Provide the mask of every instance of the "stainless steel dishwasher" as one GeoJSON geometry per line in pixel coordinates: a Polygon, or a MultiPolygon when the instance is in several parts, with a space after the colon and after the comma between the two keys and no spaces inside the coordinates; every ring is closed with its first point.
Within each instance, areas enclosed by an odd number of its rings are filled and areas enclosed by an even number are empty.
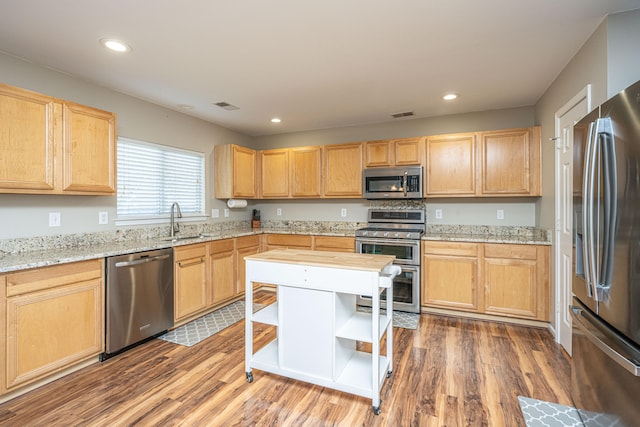
{"type": "Polygon", "coordinates": [[[103,360],[147,339],[161,334],[173,326],[174,312],[173,259],[173,249],[157,250],[111,257],[107,257],[106,274],[106,350],[102,357],[103,360]]]}

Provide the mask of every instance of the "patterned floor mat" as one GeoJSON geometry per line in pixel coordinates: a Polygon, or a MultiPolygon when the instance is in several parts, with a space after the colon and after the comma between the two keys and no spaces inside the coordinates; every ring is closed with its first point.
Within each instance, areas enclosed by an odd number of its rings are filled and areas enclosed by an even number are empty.
{"type": "Polygon", "coordinates": [[[585,427],[577,411],[575,408],[558,404],[525,397],[519,396],[518,399],[527,427],[585,427]]]}
{"type": "Polygon", "coordinates": [[[621,427],[625,424],[619,418],[614,415],[593,412],[549,402],[518,396],[519,402],[527,427],[585,427],[585,422],[587,426],[609,427],[621,427]]]}
{"type": "MultiPolygon", "coordinates": [[[[420,314],[416,313],[411,313],[399,311],[394,310],[393,315],[393,326],[408,329],[417,329],[420,317],[420,314]]],[[[371,313],[371,307],[358,306],[356,311],[371,313]]],[[[386,313],[386,309],[381,309],[382,314],[386,313]]]]}
{"type": "MultiPolygon", "coordinates": [[[[240,300],[213,312],[208,314],[158,337],[159,339],[186,346],[192,346],[233,324],[243,319],[245,314],[245,300],[240,300]]],[[[254,304],[254,312],[264,306],[261,304],[254,304]]]]}

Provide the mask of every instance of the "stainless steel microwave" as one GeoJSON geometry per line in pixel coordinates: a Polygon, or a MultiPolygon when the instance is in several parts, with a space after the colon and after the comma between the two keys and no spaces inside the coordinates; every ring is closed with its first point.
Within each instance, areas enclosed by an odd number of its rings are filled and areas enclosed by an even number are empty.
{"type": "Polygon", "coordinates": [[[423,175],[422,167],[394,167],[392,168],[372,168],[364,169],[363,174],[363,194],[365,199],[422,199],[423,175]]]}

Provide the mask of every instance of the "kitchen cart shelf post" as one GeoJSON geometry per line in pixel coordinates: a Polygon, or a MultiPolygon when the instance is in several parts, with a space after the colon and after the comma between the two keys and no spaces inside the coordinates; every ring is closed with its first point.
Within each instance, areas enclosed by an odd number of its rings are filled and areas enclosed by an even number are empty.
{"type": "Polygon", "coordinates": [[[402,270],[393,263],[394,257],[385,255],[351,254],[316,251],[286,249],[270,251],[245,257],[246,271],[245,371],[248,383],[253,381],[253,368],[372,399],[373,411],[378,414],[380,410],[380,391],[385,379],[392,373],[393,353],[392,309],[385,315],[380,314],[380,295],[386,289],[387,298],[392,298],[392,280],[402,270]],[[253,314],[253,282],[276,284],[276,302],[253,314]],[[254,353],[253,344],[253,322],[276,326],[276,338],[254,353]],[[356,307],[357,295],[370,296],[372,301],[372,314],[357,312],[356,307]],[[371,343],[371,354],[357,350],[357,342],[371,343]],[[386,334],[386,352],[382,356],[380,343],[386,334]]]}

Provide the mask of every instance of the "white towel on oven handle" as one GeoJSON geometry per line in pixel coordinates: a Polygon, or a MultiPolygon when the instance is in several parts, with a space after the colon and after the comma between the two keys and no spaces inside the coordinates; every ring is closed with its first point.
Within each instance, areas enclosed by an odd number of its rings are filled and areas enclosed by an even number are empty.
{"type": "Polygon", "coordinates": [[[400,266],[394,264],[390,264],[385,267],[379,279],[379,283],[381,287],[390,288],[392,284],[395,277],[400,274],[402,270],[400,266]]]}

